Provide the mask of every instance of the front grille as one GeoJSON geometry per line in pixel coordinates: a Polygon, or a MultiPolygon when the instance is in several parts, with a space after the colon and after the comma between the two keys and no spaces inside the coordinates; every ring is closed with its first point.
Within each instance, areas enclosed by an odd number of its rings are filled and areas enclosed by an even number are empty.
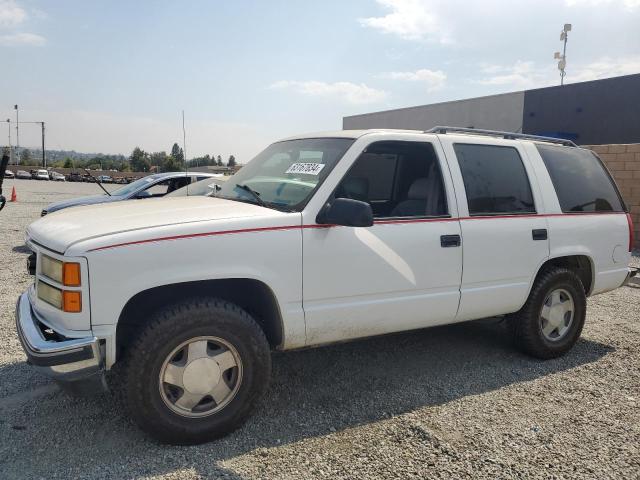
{"type": "Polygon", "coordinates": [[[44,216],[48,214],[46,213],[48,213],[46,209],[43,209],[41,212],[41,216],[44,216]]]}
{"type": "Polygon", "coordinates": [[[36,271],[36,265],[37,261],[36,254],[37,253],[33,252],[27,257],[27,265],[28,273],[31,275],[35,275],[36,271]]]}

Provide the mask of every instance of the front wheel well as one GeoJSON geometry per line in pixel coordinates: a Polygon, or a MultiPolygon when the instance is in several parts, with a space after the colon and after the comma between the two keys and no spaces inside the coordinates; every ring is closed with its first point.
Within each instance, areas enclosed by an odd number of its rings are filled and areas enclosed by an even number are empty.
{"type": "Polygon", "coordinates": [[[560,267],[568,269],[576,273],[580,279],[584,287],[585,295],[589,295],[592,289],[593,283],[593,267],[591,259],[585,255],[573,255],[569,256],[565,256],[552,258],[546,261],[539,269],[536,278],[540,276],[544,272],[550,268],[556,267],[560,267]]]}
{"type": "Polygon", "coordinates": [[[274,293],[267,285],[258,280],[242,278],[235,279],[206,280],[165,285],[149,289],[138,293],[127,302],[120,315],[117,326],[116,337],[117,354],[118,358],[135,337],[137,332],[144,326],[152,315],[160,308],[186,298],[206,296],[219,298],[238,305],[253,317],[263,330],[271,347],[275,348],[283,344],[283,330],[280,310],[274,293]]]}

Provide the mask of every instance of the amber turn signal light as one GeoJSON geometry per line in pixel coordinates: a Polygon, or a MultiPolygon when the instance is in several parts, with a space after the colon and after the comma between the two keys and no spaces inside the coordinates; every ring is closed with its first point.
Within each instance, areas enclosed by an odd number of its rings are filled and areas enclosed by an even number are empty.
{"type": "Polygon", "coordinates": [[[73,313],[77,313],[81,312],[82,307],[81,303],[81,293],[77,291],[63,291],[63,311],[73,313]]]}
{"type": "Polygon", "coordinates": [[[67,263],[66,261],[63,265],[63,281],[62,283],[66,286],[80,286],[81,282],[80,273],[80,263],[67,263]]]}

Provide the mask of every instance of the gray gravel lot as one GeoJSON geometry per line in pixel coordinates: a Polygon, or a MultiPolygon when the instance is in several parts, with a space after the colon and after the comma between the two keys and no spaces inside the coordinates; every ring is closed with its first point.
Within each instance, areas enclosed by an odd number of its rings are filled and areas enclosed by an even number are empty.
{"type": "Polygon", "coordinates": [[[503,325],[491,320],[396,335],[304,351],[274,354],[273,383],[260,408],[244,427],[225,439],[195,447],[168,447],[151,442],[126,419],[108,394],[90,398],[71,398],[27,365],[15,333],[13,308],[18,295],[32,281],[25,270],[24,229],[48,202],[99,191],[97,185],[10,180],[5,182],[5,195],[16,184],[19,203],[8,204],[0,216],[0,479],[29,478],[239,478],[245,479],[308,478],[640,478],[640,288],[627,287],[590,299],[584,337],[565,358],[548,361],[533,360],[513,350],[503,325]]]}

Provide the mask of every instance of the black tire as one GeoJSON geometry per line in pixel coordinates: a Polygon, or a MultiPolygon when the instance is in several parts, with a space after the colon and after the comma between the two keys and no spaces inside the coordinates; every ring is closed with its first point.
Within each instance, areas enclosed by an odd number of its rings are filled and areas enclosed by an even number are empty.
{"type": "Polygon", "coordinates": [[[519,312],[511,316],[510,321],[513,329],[515,345],[524,352],[534,357],[542,359],[549,359],[561,356],[571,349],[580,336],[584,325],[586,312],[586,297],[584,287],[580,279],[576,273],[566,268],[553,267],[542,271],[536,279],[526,303],[519,312]],[[550,293],[559,289],[563,289],[571,295],[574,306],[573,319],[567,331],[562,338],[551,342],[543,333],[542,328],[541,315],[545,300],[550,293]]]}
{"type": "Polygon", "coordinates": [[[140,428],[162,443],[178,445],[187,445],[203,443],[225,435],[242,425],[268,386],[271,372],[270,348],[263,331],[248,313],[232,303],[213,298],[194,298],[163,308],[154,314],[127,349],[114,372],[117,394],[133,419],[140,428]],[[233,345],[242,360],[242,378],[235,396],[220,410],[207,416],[196,418],[181,416],[167,406],[160,392],[160,373],[165,360],[177,346],[191,338],[209,336],[221,338],[233,345]]]}

